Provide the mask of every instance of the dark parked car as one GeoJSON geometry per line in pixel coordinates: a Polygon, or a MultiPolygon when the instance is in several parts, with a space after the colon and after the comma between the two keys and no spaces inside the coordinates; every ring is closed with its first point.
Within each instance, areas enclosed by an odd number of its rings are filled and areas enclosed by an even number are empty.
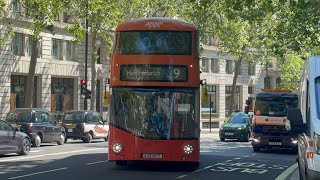
{"type": "Polygon", "coordinates": [[[221,141],[223,141],[226,139],[235,139],[242,140],[246,142],[248,142],[250,137],[251,137],[252,128],[251,127],[250,117],[246,114],[241,112],[236,112],[232,114],[231,114],[229,118],[221,125],[219,132],[219,136],[221,141]]]}
{"type": "Polygon", "coordinates": [[[0,121],[0,154],[17,153],[20,155],[25,155],[29,154],[31,144],[30,139],[26,133],[20,132],[9,124],[8,122],[1,120],[0,121]]]}
{"type": "Polygon", "coordinates": [[[94,139],[102,138],[106,141],[108,140],[109,128],[109,126],[106,121],[103,120],[100,114],[100,113],[93,111],[74,110],[70,111],[67,111],[64,116],[62,123],[63,127],[66,129],[66,140],[69,139],[80,139],[87,143],[91,143],[93,138],[94,139]]]}
{"type": "Polygon", "coordinates": [[[30,108],[17,108],[19,109],[14,109],[10,111],[7,115],[6,120],[14,126],[20,129],[21,132],[28,134],[31,140],[33,147],[39,147],[42,142],[56,142],[60,145],[64,144],[65,140],[65,131],[63,127],[57,125],[53,115],[47,110],[42,109],[30,108]]]}

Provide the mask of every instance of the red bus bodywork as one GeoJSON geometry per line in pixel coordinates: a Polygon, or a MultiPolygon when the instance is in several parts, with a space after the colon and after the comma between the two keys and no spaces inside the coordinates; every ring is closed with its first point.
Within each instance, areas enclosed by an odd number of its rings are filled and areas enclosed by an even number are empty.
{"type": "MultiPolygon", "coordinates": [[[[199,143],[200,133],[199,125],[200,114],[199,87],[200,83],[199,60],[197,30],[192,24],[178,20],[166,18],[145,18],[127,22],[117,26],[116,31],[116,41],[112,56],[110,78],[110,87],[111,97],[110,108],[116,108],[121,97],[115,95],[114,89],[131,88],[130,90],[135,90],[134,88],[149,88],[156,89],[156,93],[161,93],[158,88],[170,88],[191,89],[192,94],[178,94],[169,97],[171,91],[163,94],[168,95],[168,99],[172,97],[186,97],[181,100],[174,100],[170,101],[172,104],[171,108],[179,109],[177,114],[190,119],[191,115],[194,123],[195,135],[190,138],[179,139],[178,134],[175,130],[179,125],[173,121],[177,115],[172,115],[171,121],[174,123],[169,124],[170,137],[177,137],[170,139],[148,139],[140,137],[129,131],[121,129],[115,125],[119,120],[115,115],[119,110],[114,113],[110,113],[109,142],[108,161],[116,161],[118,165],[122,162],[131,161],[162,161],[189,162],[199,166],[200,147],[199,143]],[[186,55],[156,54],[120,54],[120,37],[122,32],[130,32],[141,31],[177,32],[182,31],[191,33],[191,54],[186,55]],[[187,80],[182,82],[166,81],[154,81],[150,80],[146,81],[131,81],[121,80],[121,65],[174,65],[178,65],[187,67],[187,80]],[[121,148],[120,152],[114,152],[115,143],[121,143],[121,148]],[[161,153],[161,157],[146,157],[144,154],[152,155],[161,153]],[[195,110],[193,117],[188,111],[190,108],[195,110]],[[191,147],[193,153],[187,154],[188,147],[191,147]],[[195,99],[189,102],[188,97],[195,99]]],[[[135,121],[135,116],[130,116],[130,121],[135,121]]],[[[157,98],[164,97],[159,95],[157,98]]]]}

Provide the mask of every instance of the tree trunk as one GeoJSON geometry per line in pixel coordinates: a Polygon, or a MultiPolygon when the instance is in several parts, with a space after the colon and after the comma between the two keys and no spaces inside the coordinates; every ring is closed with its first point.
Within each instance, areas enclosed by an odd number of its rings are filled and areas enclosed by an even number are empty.
{"type": "Polygon", "coordinates": [[[243,47],[242,52],[242,54],[236,62],[235,60],[235,68],[233,80],[232,87],[231,96],[231,100],[228,108],[228,112],[227,117],[229,117],[232,113],[234,109],[233,110],[234,103],[234,99],[235,95],[236,85],[240,69],[244,54],[245,54],[244,49],[245,51],[245,47],[243,47]]]}
{"type": "Polygon", "coordinates": [[[96,102],[96,70],[95,66],[97,61],[96,54],[97,49],[95,45],[96,43],[97,36],[97,32],[98,31],[94,30],[92,32],[92,39],[91,43],[92,48],[91,59],[91,99],[90,108],[93,112],[95,109],[94,109],[96,102]]]}
{"type": "Polygon", "coordinates": [[[32,38],[31,42],[31,49],[32,53],[31,54],[31,58],[30,63],[29,70],[27,78],[26,90],[25,99],[25,108],[31,108],[32,106],[33,95],[34,79],[37,62],[38,48],[38,41],[32,38]]]}

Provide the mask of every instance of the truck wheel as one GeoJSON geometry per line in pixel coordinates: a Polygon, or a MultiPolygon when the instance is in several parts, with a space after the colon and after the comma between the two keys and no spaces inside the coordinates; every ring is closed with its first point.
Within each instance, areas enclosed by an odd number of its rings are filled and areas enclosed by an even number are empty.
{"type": "Polygon", "coordinates": [[[220,141],[225,141],[225,138],[220,138],[220,141]]]}
{"type": "Polygon", "coordinates": [[[253,146],[253,151],[256,152],[260,152],[260,147],[253,146]]]}

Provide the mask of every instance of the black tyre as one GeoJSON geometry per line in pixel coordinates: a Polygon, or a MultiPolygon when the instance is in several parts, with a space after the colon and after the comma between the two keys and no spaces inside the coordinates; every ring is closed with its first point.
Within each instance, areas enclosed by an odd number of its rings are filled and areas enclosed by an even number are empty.
{"type": "Polygon", "coordinates": [[[256,152],[260,152],[260,147],[253,146],[253,151],[256,152]]]}
{"type": "Polygon", "coordinates": [[[60,136],[60,141],[57,142],[58,145],[63,145],[65,142],[66,141],[65,134],[62,133],[60,136]]]}
{"type": "Polygon", "coordinates": [[[41,141],[41,139],[39,135],[37,134],[35,138],[33,144],[32,142],[32,147],[40,147],[41,141]]]}
{"type": "Polygon", "coordinates": [[[225,138],[220,138],[220,141],[225,141],[225,138]]]}
{"type": "Polygon", "coordinates": [[[86,136],[83,140],[83,142],[87,143],[91,143],[92,141],[92,137],[91,133],[86,133],[86,136]]]}
{"type": "Polygon", "coordinates": [[[24,138],[22,142],[22,144],[21,151],[17,154],[21,155],[25,155],[29,154],[31,147],[31,143],[29,139],[28,138],[24,138]]]}
{"type": "Polygon", "coordinates": [[[200,164],[199,162],[189,162],[186,167],[185,170],[189,172],[192,171],[194,171],[198,169],[200,164]]]}

